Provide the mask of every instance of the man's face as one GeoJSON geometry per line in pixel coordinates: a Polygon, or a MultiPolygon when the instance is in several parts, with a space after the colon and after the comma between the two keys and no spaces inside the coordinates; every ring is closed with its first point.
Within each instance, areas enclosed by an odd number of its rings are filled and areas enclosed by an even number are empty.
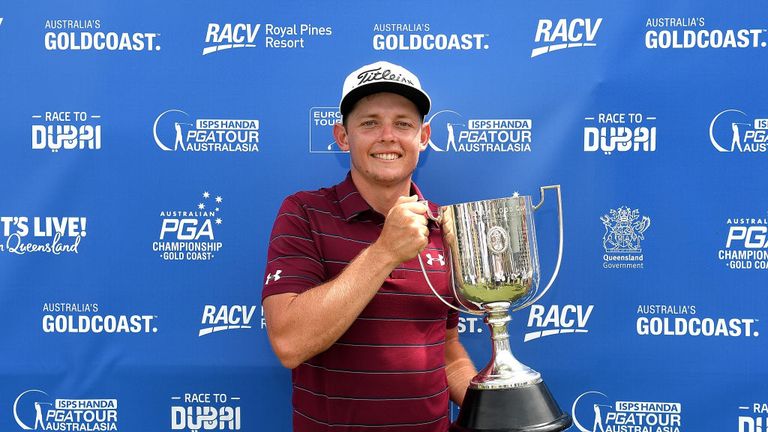
{"type": "Polygon", "coordinates": [[[350,152],[351,168],[356,179],[364,181],[371,185],[391,186],[409,180],[418,162],[419,153],[426,148],[430,130],[428,124],[422,124],[420,112],[409,99],[394,93],[376,93],[360,100],[346,117],[346,126],[336,125],[334,129],[334,135],[339,146],[342,150],[350,152]]]}

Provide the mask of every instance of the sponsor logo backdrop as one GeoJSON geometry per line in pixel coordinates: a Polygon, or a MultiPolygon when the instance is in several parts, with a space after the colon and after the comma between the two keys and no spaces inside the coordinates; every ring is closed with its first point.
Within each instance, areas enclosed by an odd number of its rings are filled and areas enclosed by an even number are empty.
{"type": "MultiPolygon", "coordinates": [[[[0,430],[39,430],[275,430],[290,430],[290,375],[272,354],[259,301],[263,284],[282,277],[279,271],[264,278],[265,253],[274,215],[286,194],[340,182],[348,169],[348,156],[334,147],[331,132],[344,76],[361,65],[383,59],[403,64],[418,75],[433,99],[433,135],[414,177],[428,198],[442,204],[522,194],[537,197],[539,185],[562,184],[565,222],[564,262],[554,287],[538,305],[513,315],[512,346],[519,359],[540,371],[563,408],[573,413],[578,431],[763,431],[768,420],[768,328],[768,181],[768,80],[768,11],[762,2],[665,4],[657,2],[621,8],[610,2],[412,2],[311,4],[295,2],[155,2],[140,0],[128,3],[42,1],[9,5],[0,11],[0,119],[3,187],[0,200],[0,326],[4,331],[0,369],[0,430]]],[[[555,263],[557,244],[554,196],[536,213],[542,279],[547,281],[555,263]]],[[[483,320],[468,316],[459,323],[465,345],[479,368],[489,359],[490,341],[483,320]]]]}

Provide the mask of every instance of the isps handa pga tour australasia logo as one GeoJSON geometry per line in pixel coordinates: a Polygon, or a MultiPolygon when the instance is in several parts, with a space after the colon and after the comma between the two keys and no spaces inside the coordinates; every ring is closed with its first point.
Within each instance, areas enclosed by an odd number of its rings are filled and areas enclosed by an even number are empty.
{"type": "Polygon", "coordinates": [[[619,400],[613,401],[604,393],[592,390],[583,393],[577,397],[572,406],[572,414],[574,428],[582,432],[680,432],[684,430],[682,425],[683,421],[681,402],[623,401],[619,400]]]}
{"type": "Polygon", "coordinates": [[[47,392],[37,389],[29,389],[18,395],[13,404],[13,415],[18,426],[23,430],[48,431],[117,431],[118,413],[118,399],[106,398],[80,399],[51,397],[47,392]]]}
{"type": "Polygon", "coordinates": [[[429,146],[434,152],[489,153],[508,153],[531,152],[533,139],[532,134],[533,120],[529,118],[486,118],[466,117],[455,110],[441,110],[429,117],[428,121],[431,126],[432,134],[429,141],[429,146]]]}
{"type": "Polygon", "coordinates": [[[717,114],[709,124],[709,136],[711,144],[719,153],[768,153],[768,118],[757,118],[749,115],[745,112],[737,109],[726,109],[717,114]]]}
{"type": "Polygon", "coordinates": [[[225,153],[250,153],[259,151],[260,137],[260,121],[256,119],[191,118],[187,112],[177,109],[169,109],[157,116],[153,125],[153,136],[155,144],[162,150],[168,152],[225,153]]]}

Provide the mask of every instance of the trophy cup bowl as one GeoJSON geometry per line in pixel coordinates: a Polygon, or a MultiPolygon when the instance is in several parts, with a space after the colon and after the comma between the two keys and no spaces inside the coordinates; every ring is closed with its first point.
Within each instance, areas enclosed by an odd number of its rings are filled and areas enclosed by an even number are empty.
{"type": "Polygon", "coordinates": [[[491,330],[492,354],[489,364],[471,380],[458,419],[449,430],[457,432],[479,431],[498,432],[506,431],[553,432],[564,430],[571,425],[571,417],[561,410],[545,385],[539,373],[518,361],[511,352],[506,324],[510,321],[509,310],[517,311],[533,304],[547,292],[557,276],[562,256],[562,205],[559,185],[541,187],[541,201],[533,206],[531,196],[515,195],[511,197],[441,206],[437,217],[428,211],[428,217],[441,225],[445,250],[451,266],[452,293],[460,307],[447,302],[439,296],[429,280],[420,256],[419,261],[426,280],[435,295],[452,308],[465,313],[483,315],[491,330]],[[534,212],[544,203],[544,194],[546,189],[555,189],[557,194],[560,241],[556,268],[547,286],[540,290],[540,273],[534,219],[534,212]]]}

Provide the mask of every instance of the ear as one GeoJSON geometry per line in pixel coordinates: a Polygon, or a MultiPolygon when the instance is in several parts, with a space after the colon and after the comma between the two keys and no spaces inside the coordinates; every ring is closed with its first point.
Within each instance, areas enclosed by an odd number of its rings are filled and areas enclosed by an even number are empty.
{"type": "Polygon", "coordinates": [[[344,126],[340,123],[336,123],[333,128],[333,132],[334,138],[338,146],[341,150],[346,152],[349,151],[348,135],[344,126]]]}
{"type": "Polygon", "coordinates": [[[420,148],[419,146],[420,151],[424,151],[427,148],[431,134],[431,127],[430,123],[423,123],[420,134],[420,148]]]}

